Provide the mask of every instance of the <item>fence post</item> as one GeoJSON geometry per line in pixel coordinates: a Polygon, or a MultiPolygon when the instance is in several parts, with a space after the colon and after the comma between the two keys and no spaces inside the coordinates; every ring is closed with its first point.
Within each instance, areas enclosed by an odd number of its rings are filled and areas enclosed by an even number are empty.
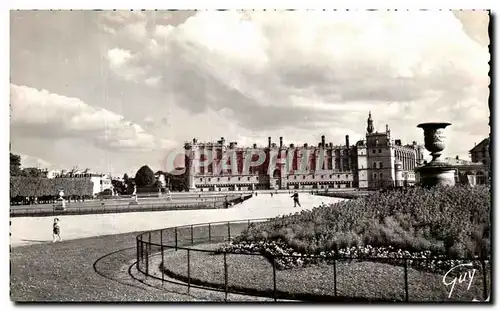
{"type": "Polygon", "coordinates": [[[149,274],[149,245],[146,245],[146,276],[150,275],[149,274]]]}
{"type": "Polygon", "coordinates": [[[211,241],[211,222],[210,224],[209,222],[208,227],[209,233],[208,231],[209,235],[209,244],[211,241]]]}
{"type": "Polygon", "coordinates": [[[274,300],[276,303],[277,299],[276,282],[276,263],[275,256],[272,257],[273,271],[273,294],[274,300]]]}
{"type": "Polygon", "coordinates": [[[190,226],[191,241],[191,245],[195,244],[194,243],[193,236],[193,225],[190,226]]]}
{"type": "Polygon", "coordinates": [[[161,246],[161,252],[162,262],[161,266],[162,278],[162,285],[163,287],[164,279],[164,272],[165,268],[164,263],[164,247],[162,243],[161,246]]]}
{"type": "Polygon", "coordinates": [[[175,249],[177,252],[178,244],[178,236],[177,227],[175,227],[175,249]]]}
{"type": "Polygon", "coordinates": [[[334,295],[337,296],[337,278],[336,280],[337,275],[336,270],[336,257],[334,257],[333,260],[334,277],[334,295]]]}
{"type": "Polygon", "coordinates": [[[190,273],[190,249],[187,249],[187,268],[188,272],[187,270],[188,276],[188,295],[190,292],[190,286],[191,282],[190,273]]]}
{"type": "Polygon", "coordinates": [[[137,267],[139,264],[139,247],[140,243],[139,242],[139,238],[137,238],[136,241],[136,251],[137,263],[137,267]]]}
{"type": "Polygon", "coordinates": [[[148,236],[148,242],[149,240],[148,247],[148,254],[150,253],[152,248],[151,241],[151,231],[149,231],[148,236]]]}
{"type": "Polygon", "coordinates": [[[405,281],[405,301],[407,302],[409,301],[408,288],[408,265],[407,258],[405,258],[404,261],[404,275],[405,281]]]}
{"type": "Polygon", "coordinates": [[[228,289],[228,277],[227,260],[227,254],[228,253],[224,252],[224,257],[223,255],[224,261],[224,276],[225,294],[225,300],[227,303],[228,289]]]}
{"type": "Polygon", "coordinates": [[[140,260],[141,264],[144,260],[143,247],[142,237],[142,234],[141,233],[139,245],[140,260]]]}
{"type": "Polygon", "coordinates": [[[486,273],[486,268],[485,261],[484,259],[480,262],[482,263],[483,277],[483,298],[485,302],[488,299],[487,286],[486,280],[487,282],[486,273]]]}
{"type": "Polygon", "coordinates": [[[163,237],[163,229],[161,229],[160,232],[160,238],[161,252],[161,256],[162,260],[161,263],[162,281],[162,285],[163,287],[164,279],[164,254],[163,237]]]}
{"type": "Polygon", "coordinates": [[[230,226],[230,222],[226,223],[228,224],[228,241],[230,241],[231,237],[230,226]]]}

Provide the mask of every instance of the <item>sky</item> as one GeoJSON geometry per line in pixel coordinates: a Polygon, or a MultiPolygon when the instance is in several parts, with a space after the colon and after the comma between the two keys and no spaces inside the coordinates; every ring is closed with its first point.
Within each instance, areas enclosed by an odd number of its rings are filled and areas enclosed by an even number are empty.
{"type": "Polygon", "coordinates": [[[266,145],[268,135],[277,143],[282,135],[285,144],[317,144],[323,135],[335,145],[344,144],[346,133],[353,143],[365,136],[368,111],[372,112],[375,129],[383,132],[388,123],[393,138],[423,143],[423,131],[416,127],[419,123],[433,121],[453,123],[445,132],[447,139],[444,155],[469,159],[468,150],[488,136],[489,59],[488,14],[482,11],[354,11],[289,11],[11,11],[10,61],[11,151],[22,156],[23,165],[54,169],[89,168],[94,171],[118,175],[133,174],[145,163],[155,170],[171,170],[170,155],[182,152],[184,142],[196,138],[200,141],[215,141],[223,137],[228,141],[237,141],[239,146],[266,145]]]}

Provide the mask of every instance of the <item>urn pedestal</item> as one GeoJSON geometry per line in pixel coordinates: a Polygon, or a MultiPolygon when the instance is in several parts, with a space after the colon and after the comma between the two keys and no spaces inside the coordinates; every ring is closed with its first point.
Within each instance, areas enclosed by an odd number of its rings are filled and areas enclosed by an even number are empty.
{"type": "Polygon", "coordinates": [[[431,152],[432,160],[427,164],[416,169],[420,176],[420,183],[425,187],[431,187],[439,185],[451,186],[455,186],[455,168],[440,159],[441,153],[445,147],[444,140],[445,138],[443,133],[445,128],[452,124],[448,123],[423,123],[416,126],[424,130],[424,140],[426,149],[431,152]]]}

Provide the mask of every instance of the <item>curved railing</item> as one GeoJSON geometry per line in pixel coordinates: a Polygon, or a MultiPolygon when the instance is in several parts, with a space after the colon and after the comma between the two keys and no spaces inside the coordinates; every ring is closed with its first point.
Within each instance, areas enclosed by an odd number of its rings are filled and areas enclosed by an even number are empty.
{"type": "MultiPolygon", "coordinates": [[[[228,293],[270,298],[275,300],[280,299],[314,301],[344,301],[371,302],[396,301],[409,302],[410,286],[408,269],[414,262],[435,260],[431,258],[383,258],[375,257],[351,258],[343,257],[319,258],[329,261],[332,272],[332,279],[325,279],[333,293],[329,294],[320,294],[313,292],[291,292],[277,285],[277,272],[276,261],[288,257],[301,257],[288,255],[279,256],[225,251],[219,253],[223,258],[220,269],[223,265],[224,282],[211,282],[193,277],[192,272],[193,267],[192,262],[196,257],[208,253],[214,253],[214,250],[198,249],[191,247],[197,244],[227,242],[247,228],[252,224],[271,220],[267,218],[252,219],[195,224],[150,231],[139,234],[136,239],[137,270],[146,276],[164,282],[187,286],[189,292],[190,288],[197,288],[215,291],[224,292],[227,300],[228,293]],[[403,280],[398,280],[401,287],[400,296],[389,298],[343,296],[337,291],[338,277],[337,267],[342,263],[360,261],[376,261],[386,263],[393,261],[401,269],[400,273],[403,280]],[[261,256],[269,261],[269,280],[272,279],[272,285],[265,289],[259,289],[243,286],[229,285],[228,259],[233,255],[261,256]],[[187,269],[184,274],[176,273],[165,268],[165,253],[169,251],[182,251],[186,253],[187,269]]],[[[476,259],[461,259],[475,261],[479,271],[490,271],[489,273],[477,273],[476,278],[482,288],[477,289],[482,299],[487,300],[492,277],[487,282],[487,275],[491,276],[491,266],[489,259],[476,259]]],[[[385,277],[382,270],[380,276],[381,280],[385,277]]],[[[297,280],[297,282],[305,282],[308,280],[297,280]]],[[[449,259],[439,259],[445,262],[449,259]]]]}

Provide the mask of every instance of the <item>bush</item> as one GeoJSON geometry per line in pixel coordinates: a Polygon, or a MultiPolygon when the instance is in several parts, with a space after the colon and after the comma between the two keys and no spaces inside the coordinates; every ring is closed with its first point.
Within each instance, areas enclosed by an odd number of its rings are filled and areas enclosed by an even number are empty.
{"type": "Polygon", "coordinates": [[[149,166],[145,165],[144,164],[137,172],[134,180],[138,188],[141,187],[141,188],[145,188],[152,187],[154,184],[156,180],[154,173],[149,166]]]}
{"type": "Polygon", "coordinates": [[[38,196],[36,197],[58,195],[60,189],[63,189],[65,196],[93,196],[93,184],[90,180],[82,178],[56,178],[52,179],[44,178],[24,177],[16,176],[10,178],[10,197],[12,198],[20,196],[25,197],[38,196]]]}
{"type": "Polygon", "coordinates": [[[366,198],[355,199],[317,208],[286,216],[278,217],[268,222],[252,225],[239,236],[234,239],[234,243],[249,243],[255,245],[262,245],[258,243],[277,242],[294,252],[310,255],[328,251],[338,252],[353,247],[391,248],[404,250],[413,253],[428,251],[435,255],[451,258],[480,256],[487,257],[490,253],[490,212],[491,200],[490,189],[485,186],[470,187],[458,185],[454,187],[436,187],[429,189],[417,187],[374,194],[366,198]]]}

